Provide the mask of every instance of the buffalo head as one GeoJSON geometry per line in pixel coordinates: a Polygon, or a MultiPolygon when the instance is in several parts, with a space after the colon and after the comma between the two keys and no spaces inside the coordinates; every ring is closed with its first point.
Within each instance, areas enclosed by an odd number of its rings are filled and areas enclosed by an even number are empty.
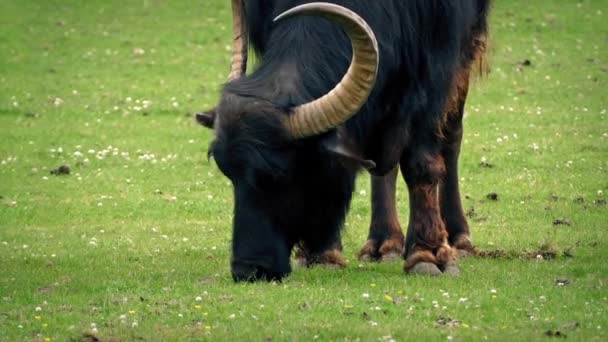
{"type": "Polygon", "coordinates": [[[275,22],[302,15],[322,16],[340,25],[351,40],[353,55],[350,66],[340,82],[328,93],[309,102],[287,105],[285,99],[298,98],[297,87],[293,83],[307,76],[303,74],[281,77],[281,70],[290,70],[288,61],[262,59],[260,68],[251,76],[245,76],[247,43],[246,30],[247,24],[243,18],[240,0],[233,0],[234,42],[232,69],[229,80],[223,91],[220,102],[215,109],[197,116],[198,122],[215,130],[215,138],[209,150],[223,174],[231,180],[234,191],[234,209],[231,269],[234,280],[280,279],[291,272],[289,256],[294,245],[303,241],[314,249],[324,249],[335,240],[344,219],[353,190],[355,174],[359,166],[374,168],[373,162],[363,159],[354,144],[350,144],[342,124],[358,112],[367,99],[374,85],[378,66],[378,47],[373,32],[358,15],[343,7],[327,3],[311,3],[292,8],[275,18],[275,22]],[[277,94],[269,96],[242,96],[239,88],[259,88],[259,94],[277,94]]]}

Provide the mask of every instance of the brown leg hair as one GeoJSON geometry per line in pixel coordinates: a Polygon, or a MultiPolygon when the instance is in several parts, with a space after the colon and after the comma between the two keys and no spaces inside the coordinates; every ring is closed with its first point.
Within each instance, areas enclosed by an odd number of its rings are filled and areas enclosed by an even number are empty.
{"type": "Polygon", "coordinates": [[[372,197],[371,201],[372,207],[372,215],[368,239],[360,250],[359,255],[359,260],[380,260],[384,261],[398,259],[403,255],[404,247],[404,237],[398,220],[395,196],[396,181],[398,173],[398,165],[385,176],[372,176],[372,197]]]}
{"type": "Polygon", "coordinates": [[[450,268],[450,273],[455,273],[453,270],[455,257],[451,248],[448,243],[448,234],[441,216],[441,212],[438,194],[440,181],[445,177],[446,169],[445,161],[439,152],[422,151],[417,150],[404,154],[401,164],[401,170],[408,170],[403,174],[408,187],[410,198],[410,214],[409,225],[406,240],[406,262],[404,267],[407,272],[412,273],[432,275],[441,275],[443,270],[450,268]]]}
{"type": "Polygon", "coordinates": [[[443,145],[441,149],[441,155],[445,162],[446,171],[445,176],[440,183],[439,193],[441,214],[448,233],[448,241],[456,250],[459,256],[463,256],[477,253],[477,249],[473,245],[470,238],[470,230],[463,211],[460,196],[458,180],[458,162],[463,132],[463,127],[462,122],[469,83],[469,69],[463,69],[457,75],[453,88],[452,95],[449,101],[446,111],[446,120],[442,131],[443,135],[443,145]]]}

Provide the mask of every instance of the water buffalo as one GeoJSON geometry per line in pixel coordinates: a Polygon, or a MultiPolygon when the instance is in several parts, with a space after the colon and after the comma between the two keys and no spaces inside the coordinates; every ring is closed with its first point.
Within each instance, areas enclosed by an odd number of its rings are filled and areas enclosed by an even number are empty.
{"type": "Polygon", "coordinates": [[[484,57],[490,0],[337,0],[326,3],[314,3],[303,0],[233,0],[234,55],[229,80],[224,86],[219,103],[214,109],[197,115],[198,122],[214,130],[216,136],[208,149],[223,174],[231,180],[234,192],[234,210],[231,271],[236,281],[281,279],[291,272],[290,256],[295,247],[297,259],[305,265],[322,264],[346,266],[342,257],[341,230],[353,194],[357,172],[366,168],[372,175],[372,217],[369,235],[359,254],[360,259],[384,260],[403,255],[405,272],[431,275],[458,274],[456,255],[475,252],[460,200],[457,169],[463,129],[462,120],[470,73],[484,57]],[[394,186],[400,169],[409,192],[410,216],[405,239],[397,217],[394,186]],[[260,60],[254,71],[246,75],[248,42],[260,60]]]}

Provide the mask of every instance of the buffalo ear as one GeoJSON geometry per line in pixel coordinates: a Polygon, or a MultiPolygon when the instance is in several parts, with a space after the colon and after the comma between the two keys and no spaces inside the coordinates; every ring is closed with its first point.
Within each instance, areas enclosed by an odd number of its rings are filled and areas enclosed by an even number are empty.
{"type": "Polygon", "coordinates": [[[208,128],[213,129],[216,116],[216,108],[214,108],[210,110],[205,112],[195,114],[196,121],[200,124],[208,128]]]}
{"type": "Polygon", "coordinates": [[[324,140],[322,144],[324,149],[335,156],[348,167],[356,167],[354,168],[362,167],[368,170],[374,169],[376,167],[376,163],[371,160],[363,158],[359,152],[350,144],[343,134],[338,133],[324,140]]]}

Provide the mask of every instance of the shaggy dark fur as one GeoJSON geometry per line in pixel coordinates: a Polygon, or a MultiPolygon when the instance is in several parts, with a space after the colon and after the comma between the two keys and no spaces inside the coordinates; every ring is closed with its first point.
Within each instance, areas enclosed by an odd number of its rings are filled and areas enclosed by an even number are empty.
{"type": "MultiPolygon", "coordinates": [[[[366,104],[341,128],[315,137],[294,141],[287,136],[280,119],[295,106],[318,98],[334,87],[345,73],[352,57],[349,39],[339,26],[322,18],[307,16],[297,17],[273,24],[273,18],[292,7],[311,1],[295,0],[244,0],[250,40],[258,56],[259,64],[252,74],[225,84],[220,104],[216,109],[198,117],[201,123],[215,128],[216,136],[210,150],[221,170],[233,182],[235,198],[232,273],[235,280],[280,279],[290,272],[289,256],[294,245],[305,246],[307,254],[318,255],[340,243],[340,230],[350,202],[357,170],[363,160],[373,160],[377,166],[371,171],[374,175],[396,177],[395,167],[399,165],[410,190],[411,210],[406,257],[416,251],[427,251],[439,268],[446,263],[445,243],[470,234],[460,206],[456,170],[462,132],[461,121],[471,65],[484,51],[489,0],[343,0],[329,1],[349,8],[363,17],[375,33],[380,47],[380,64],[376,84],[366,104]],[[335,146],[346,147],[337,153],[335,146]]],[[[388,229],[376,229],[370,236],[376,257],[382,241],[398,232],[397,239],[403,239],[394,223],[388,229]]]]}

